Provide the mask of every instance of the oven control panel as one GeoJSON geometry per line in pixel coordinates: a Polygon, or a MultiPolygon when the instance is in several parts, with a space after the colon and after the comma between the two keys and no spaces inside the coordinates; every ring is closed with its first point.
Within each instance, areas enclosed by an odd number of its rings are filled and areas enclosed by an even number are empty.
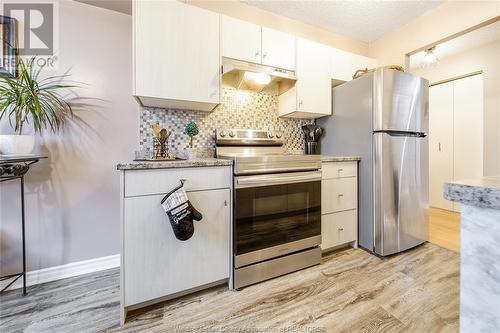
{"type": "Polygon", "coordinates": [[[245,129],[220,129],[216,131],[216,145],[279,145],[279,146],[283,145],[282,134],[281,132],[267,131],[263,130],[245,129]]]}

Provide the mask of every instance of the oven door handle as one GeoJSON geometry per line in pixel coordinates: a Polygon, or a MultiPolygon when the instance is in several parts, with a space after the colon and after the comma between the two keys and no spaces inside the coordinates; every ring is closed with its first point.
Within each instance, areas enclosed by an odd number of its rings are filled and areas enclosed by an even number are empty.
{"type": "Polygon", "coordinates": [[[296,172],[292,173],[270,174],[254,176],[237,176],[235,179],[235,184],[236,188],[250,187],[254,187],[285,184],[306,182],[317,181],[321,181],[321,171],[314,171],[310,172],[296,172]]]}

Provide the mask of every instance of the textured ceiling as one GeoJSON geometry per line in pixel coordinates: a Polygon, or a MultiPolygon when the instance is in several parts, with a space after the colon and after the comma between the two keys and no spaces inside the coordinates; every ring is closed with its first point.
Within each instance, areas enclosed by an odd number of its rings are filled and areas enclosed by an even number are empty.
{"type": "Polygon", "coordinates": [[[385,34],[405,24],[429,10],[443,3],[445,1],[376,1],[372,0],[356,1],[299,1],[295,0],[281,1],[272,1],[244,0],[243,2],[252,6],[316,26],[318,26],[335,33],[366,42],[373,42],[385,34]]]}

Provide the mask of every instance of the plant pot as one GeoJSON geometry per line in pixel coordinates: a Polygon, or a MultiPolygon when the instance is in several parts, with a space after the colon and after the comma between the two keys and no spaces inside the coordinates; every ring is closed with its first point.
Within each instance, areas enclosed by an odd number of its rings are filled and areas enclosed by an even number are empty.
{"type": "Polygon", "coordinates": [[[9,155],[26,155],[31,154],[34,148],[35,142],[35,137],[32,135],[0,135],[0,154],[9,155]]]}
{"type": "Polygon", "coordinates": [[[197,154],[198,156],[197,148],[186,148],[186,158],[189,159],[194,159],[198,157],[197,154]]]}

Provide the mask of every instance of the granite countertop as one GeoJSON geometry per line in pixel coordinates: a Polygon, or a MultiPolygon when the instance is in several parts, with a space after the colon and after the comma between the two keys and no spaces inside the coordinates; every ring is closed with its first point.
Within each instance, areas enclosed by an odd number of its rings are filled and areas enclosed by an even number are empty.
{"type": "Polygon", "coordinates": [[[494,176],[490,177],[485,177],[477,179],[449,182],[445,183],[444,190],[444,197],[449,200],[458,202],[470,206],[474,206],[497,209],[500,209],[500,176],[494,176]]]}
{"type": "MultiPolygon", "coordinates": [[[[128,170],[151,169],[179,168],[198,167],[225,166],[232,166],[232,161],[230,160],[213,158],[196,158],[198,159],[184,160],[160,161],[136,161],[125,163],[121,163],[117,165],[117,170],[128,170]]],[[[322,155],[321,158],[322,162],[333,162],[356,161],[360,160],[361,158],[357,156],[328,156],[322,155]]]]}
{"type": "Polygon", "coordinates": [[[322,162],[336,162],[353,161],[357,161],[361,160],[361,157],[357,156],[335,156],[323,155],[321,156],[322,162]]]}
{"type": "Polygon", "coordinates": [[[117,165],[117,170],[128,170],[151,169],[158,169],[177,168],[200,167],[227,166],[231,166],[233,161],[229,160],[212,158],[196,158],[198,159],[183,160],[161,161],[135,161],[127,163],[121,163],[117,165]]]}

